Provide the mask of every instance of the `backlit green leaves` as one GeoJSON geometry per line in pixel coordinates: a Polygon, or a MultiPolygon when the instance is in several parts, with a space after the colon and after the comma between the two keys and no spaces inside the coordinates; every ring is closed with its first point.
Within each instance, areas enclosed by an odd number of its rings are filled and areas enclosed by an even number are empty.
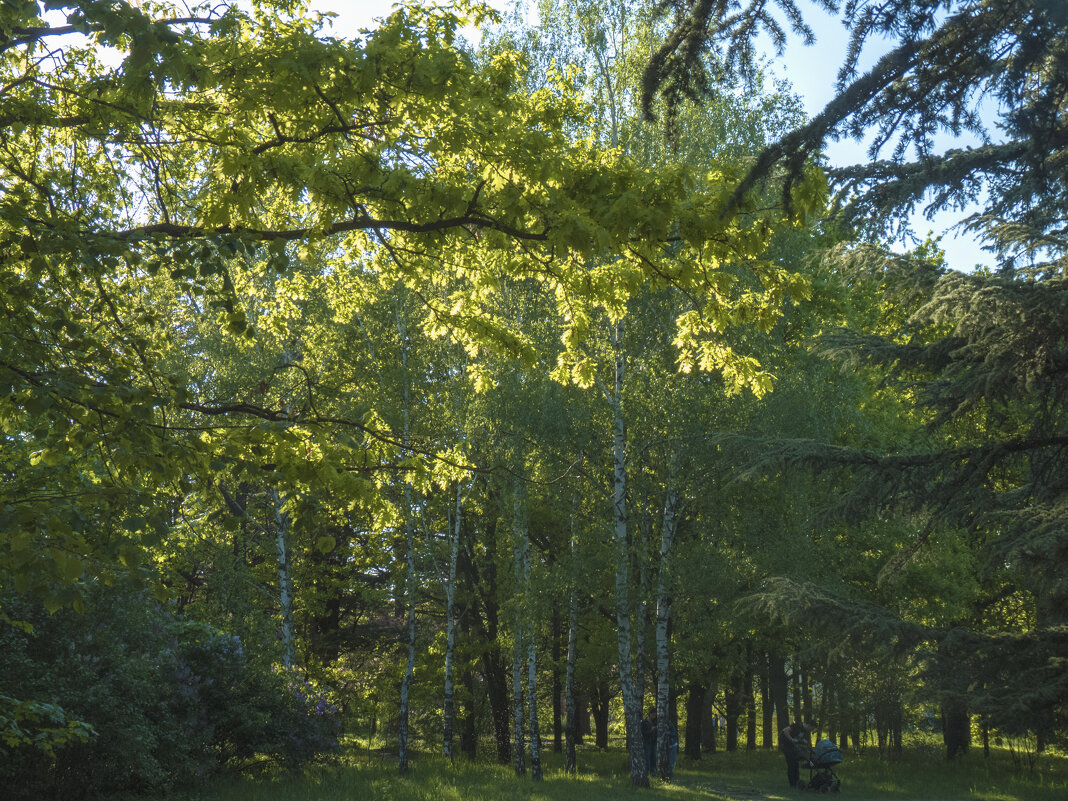
{"type": "MultiPolygon", "coordinates": [[[[753,196],[725,216],[738,165],[650,166],[598,141],[575,75],[554,71],[540,87],[527,88],[523,57],[504,47],[476,58],[455,40],[459,26],[486,19],[486,9],[463,3],[442,11],[420,6],[399,9],[378,29],[353,41],[325,38],[316,19],[293,14],[288,2],[192,11],[198,21],[176,24],[172,5],[82,2],[70,8],[90,42],[41,35],[0,52],[0,183],[0,419],[8,469],[0,492],[3,520],[19,531],[32,520],[38,562],[5,552],[3,566],[23,575],[26,586],[45,594],[100,574],[93,557],[134,573],[152,566],[134,551],[180,526],[168,515],[193,488],[210,487],[222,471],[234,479],[321,490],[338,504],[377,506],[376,494],[399,470],[427,485],[438,446],[400,462],[396,400],[361,388],[388,385],[379,351],[390,351],[367,321],[400,290],[423,306],[417,322],[429,336],[460,344],[472,364],[468,378],[483,390],[496,381],[479,361],[501,357],[586,387],[596,380],[587,348],[601,319],[624,319],[631,299],[646,289],[674,287],[692,304],[678,320],[676,338],[682,369],[721,371],[733,387],[764,391],[769,380],[750,359],[735,356],[722,335],[735,325],[769,329],[784,301],[803,290],[795,278],[762,259],[773,231],[794,222],[753,196]],[[96,41],[116,47],[119,66],[111,66],[95,51],[96,41]],[[41,42],[56,46],[47,68],[32,55],[41,42]],[[545,325],[525,325],[535,308],[545,325]]],[[[811,212],[823,201],[823,179],[814,171],[798,189],[797,207],[811,212]]]]}

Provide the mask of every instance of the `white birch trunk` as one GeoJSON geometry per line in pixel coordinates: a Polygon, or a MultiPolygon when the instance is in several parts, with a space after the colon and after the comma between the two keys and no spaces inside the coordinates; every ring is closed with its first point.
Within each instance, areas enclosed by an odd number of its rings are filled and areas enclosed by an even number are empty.
{"type": "Polygon", "coordinates": [[[660,553],[660,562],[657,584],[656,616],[657,694],[656,700],[658,725],[657,730],[657,767],[662,780],[671,780],[673,771],[669,758],[671,717],[670,712],[670,660],[668,636],[672,600],[669,593],[671,577],[671,553],[677,525],[678,497],[673,487],[669,486],[666,495],[663,517],[660,553]]]}
{"type": "MultiPolygon", "coordinates": [[[[447,629],[443,710],[443,748],[445,756],[451,761],[453,757],[453,744],[455,725],[454,679],[455,631],[456,627],[455,612],[456,577],[458,553],[460,542],[464,495],[460,481],[456,483],[455,514],[451,531],[446,589],[446,625],[447,629]]],[[[463,397],[463,378],[466,372],[464,363],[461,361],[459,378],[454,398],[454,410],[458,422],[462,421],[463,397]]]]}
{"type": "Polygon", "coordinates": [[[525,609],[527,622],[527,642],[528,684],[527,688],[529,711],[528,725],[531,769],[531,778],[535,781],[541,781],[543,777],[540,756],[540,734],[537,711],[536,646],[532,621],[530,577],[531,573],[531,554],[529,532],[524,524],[522,531],[523,570],[524,575],[523,596],[526,601],[523,605],[525,609]]]}
{"type": "Polygon", "coordinates": [[[629,594],[629,552],[627,539],[625,436],[622,403],[622,390],[625,365],[622,347],[622,323],[617,323],[613,330],[613,343],[615,351],[615,376],[612,400],[614,421],[613,444],[613,495],[614,539],[616,547],[616,600],[618,665],[624,710],[626,735],[629,752],[631,782],[633,786],[646,787],[650,784],[640,731],[641,709],[633,681],[631,647],[631,612],[629,594]]]}
{"type": "Polygon", "coordinates": [[[414,535],[411,517],[411,488],[407,485],[405,489],[406,517],[407,573],[407,624],[408,648],[406,670],[401,683],[399,735],[399,769],[401,773],[406,773],[409,767],[408,762],[407,749],[409,733],[409,700],[410,690],[414,677],[416,627],[415,620],[415,595],[416,583],[414,557],[414,535]]]}
{"type": "Polygon", "coordinates": [[[570,589],[568,642],[565,675],[565,772],[574,775],[577,771],[576,748],[575,666],[577,651],[578,607],[577,543],[575,531],[576,512],[572,511],[570,548],[571,562],[571,584],[570,589]]]}
{"type": "Polygon", "coordinates": [[[519,488],[517,480],[514,494],[513,505],[514,519],[513,526],[514,574],[514,600],[515,606],[513,662],[513,698],[514,768],[517,776],[525,775],[525,747],[523,723],[524,714],[523,701],[523,679],[522,675],[524,623],[521,599],[523,582],[523,559],[521,543],[521,529],[519,488]]]}
{"type": "MultiPolygon", "coordinates": [[[[414,677],[416,626],[415,622],[416,588],[415,561],[414,553],[415,545],[412,516],[412,492],[411,483],[406,481],[404,493],[405,507],[404,511],[405,523],[407,575],[406,588],[407,602],[407,628],[408,642],[406,671],[401,683],[400,696],[398,743],[398,767],[402,774],[408,772],[409,704],[410,690],[414,677]]],[[[410,444],[410,397],[407,366],[406,328],[402,312],[398,305],[396,312],[397,326],[400,341],[402,369],[403,442],[406,452],[410,444]]]]}
{"type": "Polygon", "coordinates": [[[295,644],[293,610],[293,594],[291,568],[291,556],[289,546],[289,517],[283,513],[282,508],[284,501],[276,490],[270,490],[274,512],[277,560],[280,589],[280,622],[283,651],[283,664],[287,670],[291,670],[295,663],[295,644]]]}
{"type": "Polygon", "coordinates": [[[455,596],[456,572],[461,522],[462,502],[461,484],[457,481],[455,517],[450,539],[450,550],[446,591],[446,613],[447,635],[445,658],[445,673],[443,715],[444,719],[443,734],[443,746],[445,756],[452,761],[453,755],[454,706],[454,692],[453,669],[455,638],[455,596]]]}
{"type": "Polygon", "coordinates": [[[638,707],[640,712],[645,708],[645,688],[647,656],[647,632],[649,624],[649,600],[651,596],[649,569],[649,535],[650,525],[647,515],[643,515],[646,519],[636,522],[633,528],[637,530],[638,542],[635,561],[638,571],[638,587],[639,597],[636,605],[635,640],[636,645],[635,664],[635,693],[638,699],[638,707]]]}

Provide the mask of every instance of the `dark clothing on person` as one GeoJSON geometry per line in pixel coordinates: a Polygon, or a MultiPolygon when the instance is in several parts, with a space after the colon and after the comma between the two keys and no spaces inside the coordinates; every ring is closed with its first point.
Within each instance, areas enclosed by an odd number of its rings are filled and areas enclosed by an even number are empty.
{"type": "Polygon", "coordinates": [[[789,787],[798,787],[800,775],[799,762],[807,757],[807,736],[809,729],[804,723],[794,722],[780,732],[779,742],[780,748],[786,758],[789,787]]]}

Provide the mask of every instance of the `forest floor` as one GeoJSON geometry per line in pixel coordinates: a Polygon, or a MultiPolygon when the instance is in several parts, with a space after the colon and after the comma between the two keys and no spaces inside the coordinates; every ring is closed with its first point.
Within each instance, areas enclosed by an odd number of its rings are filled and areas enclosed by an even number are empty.
{"type": "MultiPolygon", "coordinates": [[[[517,778],[510,766],[459,759],[451,766],[441,757],[414,753],[406,776],[399,775],[394,755],[356,746],[337,762],[310,767],[303,774],[234,778],[219,781],[194,792],[185,792],[161,801],[624,801],[783,801],[813,798],[819,794],[787,788],[784,763],[777,750],[708,754],[696,762],[680,757],[673,783],[654,779],[648,791],[629,787],[626,757],[621,749],[598,750],[591,748],[580,750],[577,776],[564,775],[561,755],[549,752],[544,755],[544,781],[535,783],[528,776],[517,778]]],[[[841,793],[826,796],[854,801],[1064,801],[1068,796],[1068,756],[1054,752],[1027,756],[996,748],[985,758],[980,748],[950,764],[943,760],[935,744],[914,744],[894,761],[871,749],[862,753],[846,752],[844,763],[835,770],[841,781],[841,793]]]]}

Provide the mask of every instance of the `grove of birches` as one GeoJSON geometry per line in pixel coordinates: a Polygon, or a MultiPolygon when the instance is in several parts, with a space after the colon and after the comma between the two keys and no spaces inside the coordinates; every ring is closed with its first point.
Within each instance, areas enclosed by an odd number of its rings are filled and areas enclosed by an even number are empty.
{"type": "MultiPolygon", "coordinates": [[[[650,706],[677,723],[683,759],[720,749],[769,748],[789,720],[807,719],[845,748],[896,754],[917,732],[940,738],[946,760],[1005,741],[1036,753],[1066,745],[1068,720],[1068,2],[1052,0],[542,0],[499,11],[468,0],[403,5],[365,30],[340,30],[299,0],[183,4],[161,0],[4,0],[0,5],[0,784],[9,798],[63,798],[180,786],[254,758],[296,769],[355,742],[392,756],[403,773],[424,754],[498,761],[537,781],[550,748],[573,770],[588,747],[629,747],[630,782],[650,785],[638,725],[650,706]],[[835,94],[814,116],[774,69],[785,42],[812,40],[809,65],[835,94]],[[948,210],[980,248],[975,264],[949,263],[923,215],[948,210]],[[831,63],[807,20],[816,6],[849,36],[844,63],[831,63]],[[867,147],[868,161],[844,166],[826,157],[826,145],[853,137],[867,147]]],[[[669,776],[667,726],[660,726],[658,774],[669,776]]]]}

